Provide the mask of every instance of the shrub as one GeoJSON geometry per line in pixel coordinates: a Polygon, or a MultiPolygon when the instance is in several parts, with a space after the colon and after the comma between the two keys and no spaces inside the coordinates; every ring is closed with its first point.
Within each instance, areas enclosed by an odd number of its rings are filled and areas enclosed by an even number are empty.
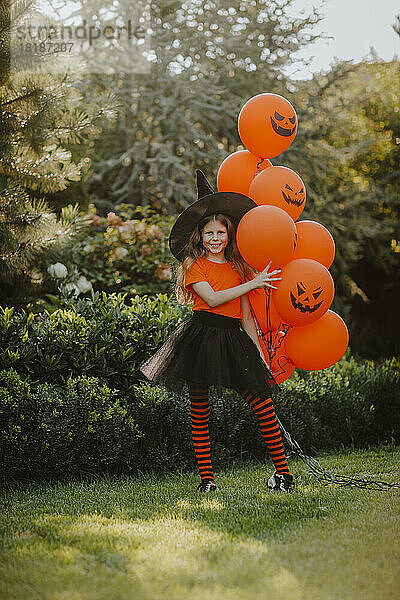
{"type": "Polygon", "coordinates": [[[111,390],[96,378],[81,377],[68,379],[65,389],[48,384],[35,385],[20,376],[14,369],[0,371],[0,462],[3,473],[15,476],[65,477],[82,473],[123,472],[133,468],[141,432],[120,402],[115,390],[111,390]]]}
{"type": "MultiPolygon", "coordinates": [[[[31,382],[11,369],[0,373],[0,469],[15,476],[35,477],[62,476],[83,473],[155,471],[162,472],[177,469],[196,469],[191,439],[189,400],[188,394],[172,394],[162,387],[143,382],[135,385],[129,398],[124,398],[94,377],[69,378],[65,387],[31,382]]],[[[400,420],[399,375],[392,360],[378,366],[371,363],[358,363],[352,359],[344,359],[326,371],[294,375],[291,380],[283,384],[274,401],[278,416],[286,430],[298,441],[304,452],[311,454],[319,450],[330,450],[345,446],[362,447],[384,443],[399,444],[400,420]]],[[[257,419],[243,399],[232,390],[225,390],[220,398],[211,389],[210,398],[211,411],[210,426],[213,465],[218,469],[226,466],[233,460],[265,460],[267,451],[258,428],[257,419]]]]}
{"type": "Polygon", "coordinates": [[[152,385],[148,383],[142,383],[134,387],[135,401],[130,407],[130,411],[144,434],[139,443],[139,449],[141,469],[145,470],[168,471],[179,467],[180,469],[191,468],[195,463],[191,438],[189,400],[187,394],[174,394],[166,391],[164,387],[152,385]]]}
{"type": "Polygon", "coordinates": [[[312,450],[336,448],[340,446],[361,446],[394,440],[397,444],[400,440],[400,375],[395,359],[387,360],[380,365],[371,361],[358,362],[352,357],[342,359],[331,367],[322,371],[304,372],[295,372],[290,379],[282,384],[282,389],[277,397],[276,406],[284,426],[296,434],[298,442],[312,450]]]}
{"type": "MultiPolygon", "coordinates": [[[[15,474],[27,464],[32,470],[57,473],[62,471],[120,469],[126,472],[151,469],[188,468],[195,464],[190,435],[189,403],[188,394],[171,394],[161,387],[144,382],[139,367],[189,314],[190,309],[178,305],[162,294],[153,298],[136,296],[126,305],[124,295],[97,293],[90,298],[65,301],[55,313],[33,314],[0,307],[0,363],[4,368],[1,392],[1,424],[4,431],[2,457],[15,474]],[[117,405],[100,446],[93,443],[88,430],[81,440],[86,452],[78,453],[80,433],[73,433],[75,446],[67,441],[67,432],[80,431],[81,424],[89,425],[88,407],[96,405],[96,395],[105,399],[103,409],[92,408],[102,415],[104,407],[117,405]],[[122,449],[118,432],[113,432],[118,423],[127,432],[132,423],[138,426],[143,436],[122,449]],[[52,443],[47,447],[43,424],[50,428],[52,443]],[[105,464],[101,463],[103,453],[105,464]]],[[[394,360],[380,364],[346,357],[328,369],[314,372],[296,371],[274,396],[274,404],[282,424],[308,453],[346,446],[360,447],[385,442],[399,442],[400,422],[400,380],[398,366],[394,360]]],[[[212,393],[210,426],[215,466],[226,464],[234,458],[264,459],[266,451],[255,416],[243,400],[234,391],[226,390],[220,399],[212,393]]]]}
{"type": "Polygon", "coordinates": [[[37,267],[43,280],[42,290],[53,293],[59,289],[64,292],[71,288],[77,294],[85,291],[85,287],[92,286],[95,291],[118,292],[130,295],[143,294],[169,293],[172,287],[173,271],[178,263],[172,256],[169,249],[168,240],[170,230],[176,217],[172,216],[162,215],[149,207],[136,207],[126,204],[117,205],[116,213],[110,212],[105,218],[96,214],[96,208],[91,203],[87,216],[88,225],[76,239],[73,248],[66,257],[65,264],[61,265],[66,273],[61,279],[52,269],[48,270],[45,260],[37,267]]]}
{"type": "Polygon", "coordinates": [[[0,308],[0,364],[5,368],[13,367],[18,371],[40,381],[64,385],[70,376],[89,375],[98,377],[114,388],[120,389],[125,395],[132,393],[133,387],[142,377],[139,368],[142,363],[189,313],[189,309],[172,303],[167,295],[159,294],[154,298],[134,296],[127,307],[124,301],[126,296],[96,292],[92,297],[65,301],[62,307],[52,313],[45,312],[36,315],[7,308],[0,308]]]}

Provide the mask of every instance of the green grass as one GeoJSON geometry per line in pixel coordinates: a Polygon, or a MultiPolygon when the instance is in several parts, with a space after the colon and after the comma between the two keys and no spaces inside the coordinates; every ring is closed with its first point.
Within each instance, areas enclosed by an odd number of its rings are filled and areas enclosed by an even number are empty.
{"type": "MultiPolygon", "coordinates": [[[[165,477],[143,475],[136,479],[103,478],[98,481],[17,486],[3,491],[0,521],[2,541],[0,560],[0,598],[10,600],[265,600],[395,600],[400,598],[399,523],[399,490],[374,492],[351,488],[325,487],[305,471],[302,462],[292,461],[291,468],[297,483],[296,491],[289,495],[267,492],[265,485],[266,475],[272,472],[270,465],[241,465],[217,475],[220,492],[203,497],[195,493],[197,475],[172,474],[165,477]]],[[[391,482],[400,481],[400,449],[381,449],[320,456],[319,461],[333,473],[355,474],[391,482]]]]}

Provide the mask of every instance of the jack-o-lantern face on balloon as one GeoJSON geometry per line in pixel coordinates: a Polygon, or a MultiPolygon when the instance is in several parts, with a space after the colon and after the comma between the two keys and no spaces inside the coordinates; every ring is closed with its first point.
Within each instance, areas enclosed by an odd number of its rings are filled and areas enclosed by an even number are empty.
{"type": "Polygon", "coordinates": [[[289,205],[293,205],[297,207],[301,207],[305,200],[305,191],[304,186],[301,186],[296,192],[296,188],[292,188],[287,182],[284,187],[281,191],[284,201],[289,205]]]}
{"type": "Polygon", "coordinates": [[[259,205],[273,205],[279,207],[290,215],[294,221],[299,218],[305,206],[306,198],[306,189],[302,180],[298,174],[289,168],[280,166],[272,166],[255,176],[249,188],[248,195],[252,199],[259,205]]]}
{"type": "Polygon", "coordinates": [[[273,158],[284,152],[290,145],[294,139],[297,131],[297,117],[294,109],[290,102],[278,94],[264,93],[255,96],[248,100],[242,108],[238,118],[238,128],[241,139],[246,148],[254,155],[261,158],[273,158]]]}
{"type": "Polygon", "coordinates": [[[322,304],[321,295],[324,291],[320,285],[315,288],[307,288],[309,287],[300,280],[297,284],[297,290],[290,292],[290,299],[292,302],[292,306],[304,313],[308,312],[311,313],[319,309],[322,304]]]}
{"type": "Polygon", "coordinates": [[[274,111],[274,115],[270,117],[272,127],[275,132],[279,135],[285,137],[290,137],[294,132],[296,128],[296,117],[293,113],[292,116],[287,116],[281,115],[278,111],[274,111]]]}
{"type": "Polygon", "coordinates": [[[294,259],[283,267],[281,272],[282,280],[277,285],[278,289],[272,293],[275,306],[285,323],[296,326],[303,326],[319,319],[329,308],[333,300],[334,292],[333,278],[325,266],[311,259],[294,259]]]}

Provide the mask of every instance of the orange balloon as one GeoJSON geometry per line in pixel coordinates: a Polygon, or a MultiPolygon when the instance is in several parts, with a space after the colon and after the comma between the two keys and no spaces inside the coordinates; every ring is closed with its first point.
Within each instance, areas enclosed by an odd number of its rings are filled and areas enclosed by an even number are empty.
{"type": "Polygon", "coordinates": [[[276,353],[272,358],[271,365],[271,370],[275,380],[278,384],[287,379],[292,375],[296,367],[296,365],[291,361],[285,347],[283,343],[282,345],[276,353]]]}
{"type": "Polygon", "coordinates": [[[318,370],[326,368],[336,363],[343,355],[347,348],[349,340],[349,335],[347,327],[341,317],[329,309],[320,319],[306,326],[292,328],[287,334],[285,341],[286,352],[296,367],[307,370],[318,370]]]}
{"type": "Polygon", "coordinates": [[[269,169],[258,174],[252,181],[247,194],[259,205],[274,205],[284,210],[295,220],[299,217],[305,206],[306,198],[306,189],[302,180],[294,171],[288,168],[280,166],[274,166],[269,169]]]}
{"type": "Polygon", "coordinates": [[[293,255],[293,259],[302,258],[307,258],[315,260],[319,262],[329,269],[333,262],[335,255],[335,243],[333,238],[329,231],[324,226],[319,223],[314,221],[307,220],[296,223],[297,235],[297,244],[293,255]]]}
{"type": "MultiPolygon", "coordinates": [[[[262,331],[267,331],[268,327],[267,312],[267,303],[266,305],[267,296],[264,288],[257,288],[259,289],[252,290],[247,294],[249,303],[251,305],[256,316],[262,331]]],[[[273,329],[277,329],[282,320],[273,303],[272,298],[269,299],[269,322],[272,328],[273,329]]]]}
{"type": "Polygon", "coordinates": [[[275,383],[280,384],[291,376],[295,370],[295,366],[288,356],[285,347],[284,342],[272,357],[272,359],[270,359],[269,355],[263,344],[261,342],[261,347],[264,355],[269,366],[272,372],[274,379],[267,380],[268,384],[272,385],[275,383]]]}
{"type": "Polygon", "coordinates": [[[286,99],[279,95],[271,93],[263,93],[250,98],[241,109],[238,119],[238,127],[240,138],[247,149],[253,154],[262,158],[272,158],[278,156],[288,148],[294,139],[297,131],[297,115],[292,105],[286,99]]]}
{"type": "Polygon", "coordinates": [[[271,260],[271,270],[287,263],[291,258],[294,251],[296,229],[293,221],[287,213],[277,207],[264,205],[253,208],[244,215],[238,224],[236,236],[238,249],[244,260],[256,270],[261,272],[271,260]]]}
{"type": "Polygon", "coordinates": [[[285,323],[297,326],[304,326],[319,319],[330,308],[334,295],[334,283],[331,275],[325,266],[311,259],[295,259],[282,268],[282,281],[277,282],[277,290],[272,290],[272,295],[275,306],[285,323]]]}
{"type": "Polygon", "coordinates": [[[217,175],[217,186],[219,192],[226,191],[230,191],[240,193],[244,195],[248,195],[249,187],[254,177],[267,168],[272,166],[271,162],[266,159],[261,159],[255,156],[246,150],[235,152],[227,157],[220,166],[217,175]]]}

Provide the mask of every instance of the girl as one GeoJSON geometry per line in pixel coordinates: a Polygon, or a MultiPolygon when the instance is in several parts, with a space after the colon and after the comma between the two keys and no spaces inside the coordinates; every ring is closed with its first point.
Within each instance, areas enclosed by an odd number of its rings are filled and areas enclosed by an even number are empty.
{"type": "Polygon", "coordinates": [[[240,256],[235,242],[236,227],[243,215],[257,204],[244,195],[228,192],[214,193],[201,171],[197,171],[198,200],[182,213],[174,225],[170,237],[170,248],[175,257],[184,262],[178,269],[175,290],[178,302],[185,304],[194,299],[193,316],[189,321],[181,323],[161,347],[140,369],[150,381],[167,383],[184,379],[188,387],[191,405],[192,438],[201,481],[197,489],[202,492],[216,491],[210,453],[208,389],[210,385],[222,386],[237,390],[246,401],[258,417],[260,429],[276,471],[267,483],[269,488],[289,492],[293,487],[293,478],[289,472],[279,427],[270,395],[271,389],[267,382],[272,376],[261,349],[249,308],[247,293],[255,288],[274,287],[273,282],[280,280],[279,269],[269,272],[270,263],[262,273],[256,275],[240,256]]]}

